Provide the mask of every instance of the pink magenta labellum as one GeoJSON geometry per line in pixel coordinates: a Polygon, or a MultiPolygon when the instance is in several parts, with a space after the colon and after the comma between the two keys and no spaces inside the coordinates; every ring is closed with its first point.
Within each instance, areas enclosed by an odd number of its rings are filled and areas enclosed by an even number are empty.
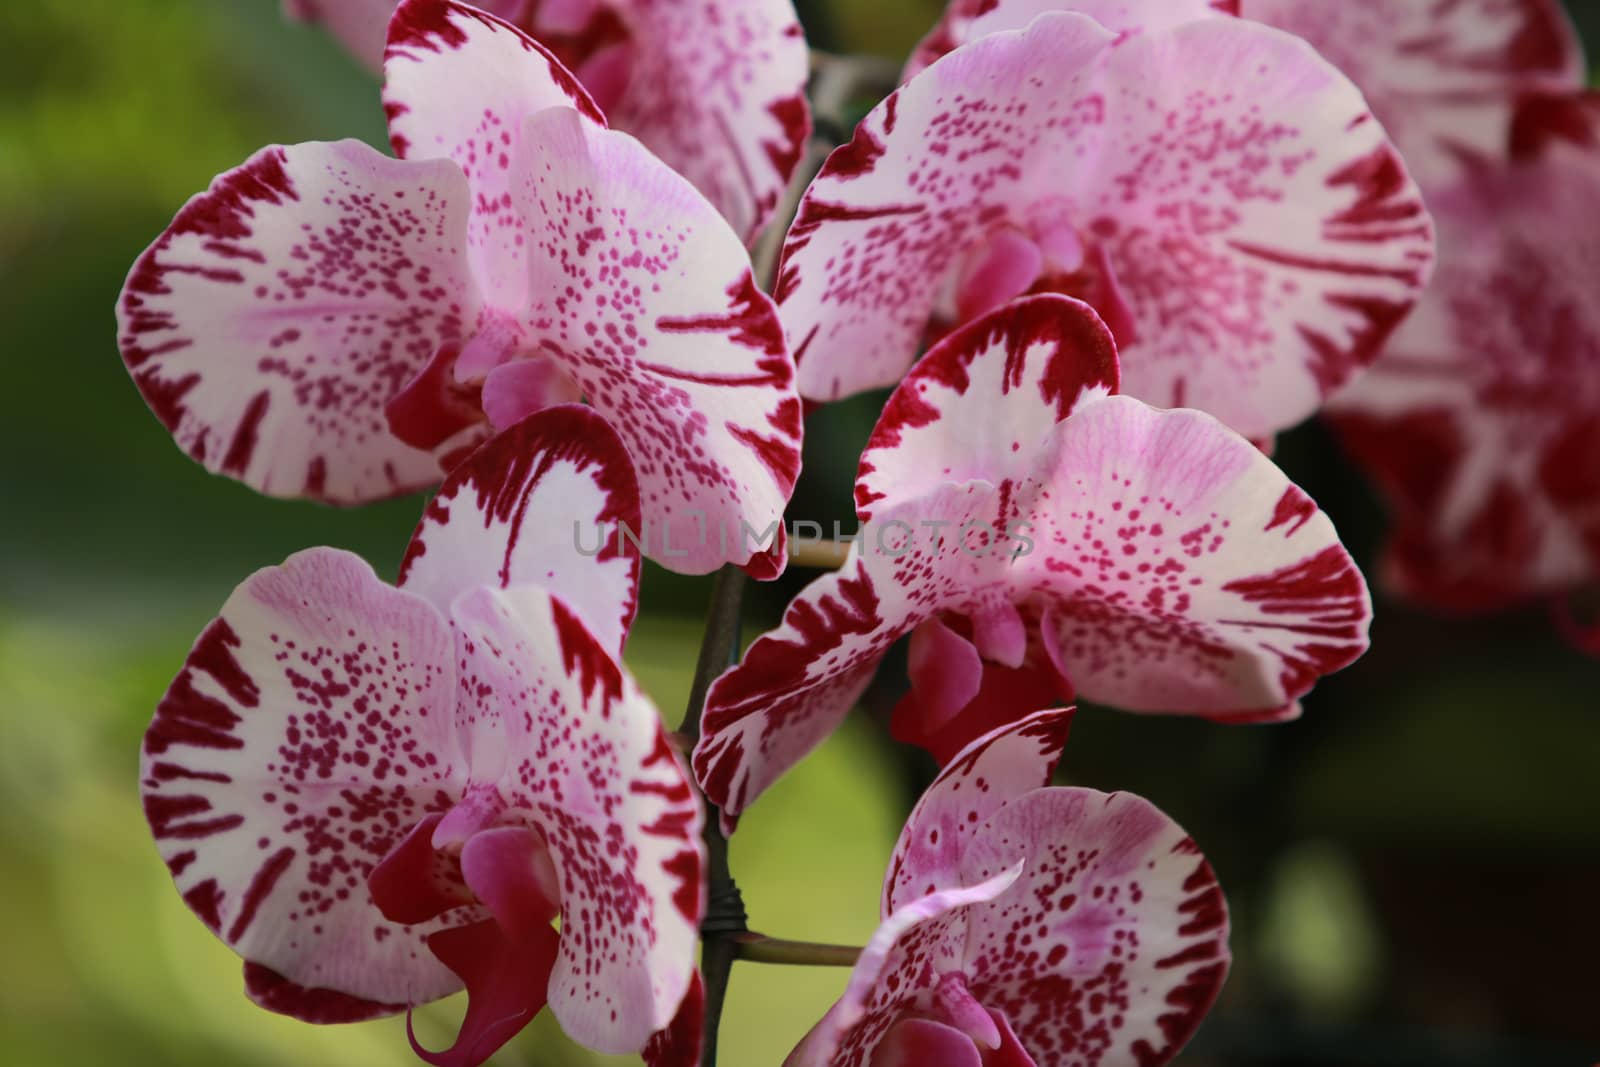
{"type": "Polygon", "coordinates": [[[1099,1067],[1159,1067],[1173,1059],[1194,1033],[1223,985],[1229,965],[1227,905],[1209,865],[1185,832],[1146,800],[1127,794],[1048,786],[1067,734],[1071,708],[1030,714],[975,741],[944,769],[908,819],[885,876],[881,926],[861,956],[843,996],[787,1059],[785,1067],[1040,1067],[1068,1063],[1099,1067]]]}
{"type": "Polygon", "coordinates": [[[1366,649],[1370,606],[1366,586],[1325,514],[1252,444],[1201,411],[1156,409],[1119,395],[1116,351],[1106,326],[1082,302],[1047,294],[1015,302],[949,335],[926,355],[890,398],[861,461],[856,487],[858,517],[866,526],[840,570],[814,581],[790,604],[780,628],[762,637],[712,687],[693,766],[706,794],[731,819],[838,726],[894,642],[912,633],[912,695],[896,713],[895,732],[944,758],[1028,706],[1081,697],[1133,711],[1180,713],[1240,722],[1292,718],[1315,680],[1350,663],[1366,649]]]}
{"type": "Polygon", "coordinates": [[[638,557],[623,550],[598,562],[540,536],[538,521],[552,515],[637,517],[637,494],[620,439],[593,411],[571,405],[535,414],[474,453],[448,480],[415,535],[399,588],[380,581],[362,559],[331,548],[310,549],[247,579],[203,633],[162,701],[145,738],[141,774],[145,813],[164,858],[188,906],[246,962],[247,991],[264,1007],[314,1022],[343,1021],[389,1013],[468,989],[468,1008],[459,1039],[442,1053],[417,1049],[428,1062],[457,1067],[480,1064],[547,1003],[574,1040],[606,1053],[636,1052],[673,1020],[689,990],[705,889],[700,806],[654,708],[616,661],[637,597],[638,557]]]}

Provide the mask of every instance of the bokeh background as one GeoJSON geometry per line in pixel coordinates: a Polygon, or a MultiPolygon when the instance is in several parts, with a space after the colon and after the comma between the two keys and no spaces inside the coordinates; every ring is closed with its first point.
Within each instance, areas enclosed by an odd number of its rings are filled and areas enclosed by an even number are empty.
{"type": "MultiPolygon", "coordinates": [[[[188,196],[263,144],[355,136],[384,143],[376,82],[316,32],[281,22],[275,0],[5,0],[0,5],[0,724],[0,1061],[13,1065],[412,1064],[399,1021],[319,1029],[261,1013],[242,998],[237,961],[181,906],[143,826],[135,791],[138,738],[193,637],[244,575],[314,543],[352,548],[391,574],[422,502],[416,498],[351,512],[266,500],[187,461],[139,400],[117,357],[112,307],[127,266],[188,196]]],[[[1070,782],[1146,794],[1193,832],[1220,872],[1234,911],[1235,970],[1221,1004],[1181,1063],[1193,1067],[1300,1065],[1323,1067],[1584,1067],[1600,1059],[1600,668],[1561,645],[1540,612],[1485,621],[1439,621],[1380,599],[1371,654],[1315,691],[1299,723],[1260,729],[1081,712],[1063,769],[1070,782]]],[[[777,936],[860,943],[872,933],[883,863],[925,768],[904,762],[870,714],[861,714],[745,818],[732,857],[755,927],[777,936]]],[[[842,989],[846,972],[738,966],[722,1039],[727,1067],[775,1064],[842,989]]],[[[708,585],[651,570],[629,661],[674,724],[686,696],[708,585]]],[[[1364,566],[1374,561],[1383,528],[1379,506],[1315,424],[1285,439],[1279,461],[1329,510],[1364,566]]],[[[849,479],[874,414],[871,399],[826,410],[810,426],[797,518],[850,520],[849,479]]],[[[819,47],[901,56],[937,14],[933,0],[834,0],[802,6],[810,38],[819,47]]],[[[567,1046],[546,1016],[493,1062],[504,1065],[611,1063],[567,1046]]],[[[767,626],[803,576],[793,576],[748,601],[749,634],[767,626]]],[[[441,1045],[461,1005],[447,1002],[419,1013],[423,1038],[441,1045]]],[[[1573,11],[1600,53],[1600,4],[1573,11]]]]}

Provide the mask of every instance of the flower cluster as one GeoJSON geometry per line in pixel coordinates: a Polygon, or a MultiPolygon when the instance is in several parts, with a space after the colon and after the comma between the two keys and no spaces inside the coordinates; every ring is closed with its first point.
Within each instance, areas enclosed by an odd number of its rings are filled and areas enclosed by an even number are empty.
{"type": "Polygon", "coordinates": [[[1327,516],[1269,457],[1273,438],[1323,408],[1394,499],[1401,522],[1388,572],[1401,590],[1440,604],[1477,607],[1582,587],[1600,577],[1600,315],[1580,297],[1600,263],[1600,105],[1578,89],[1583,62],[1561,13],[1543,0],[1284,2],[1273,0],[955,0],[885,97],[779,214],[809,138],[806,47],[789,0],[289,1],[382,71],[393,158],[355,141],[266,148],[189,202],[132,268],[118,306],[122,357],[147,403],[190,457],[263,493],[348,505],[433,488],[393,586],[348,552],[316,547],[247,578],[200,636],[144,736],[144,812],[185,903],[244,960],[246,992],[264,1008],[314,1022],[360,1021],[467,990],[459,1037],[427,1063],[475,1067],[545,1008],[584,1046],[692,1067],[715,1020],[694,947],[728,932],[707,918],[722,832],[841,723],[903,640],[908,676],[889,728],[943,766],[909,817],[884,881],[881,930],[861,952],[842,997],[788,1058],[793,1067],[1151,1067],[1176,1057],[1210,1008],[1229,967],[1227,910],[1215,874],[1185,832],[1142,798],[1051,786],[1075,701],[1238,724],[1291,720],[1317,681],[1363,654],[1372,610],[1366,583],[1327,516]],[[644,556],[689,575],[736,567],[765,580],[784,570],[784,518],[799,475],[804,406],[890,386],[853,483],[861,536],[714,685],[676,738],[622,665],[644,556]],[[759,277],[747,248],[760,238],[782,251],[772,278],[759,277]],[[574,530],[655,531],[584,544],[574,530]],[[768,546],[726,531],[777,531],[768,546]]]}

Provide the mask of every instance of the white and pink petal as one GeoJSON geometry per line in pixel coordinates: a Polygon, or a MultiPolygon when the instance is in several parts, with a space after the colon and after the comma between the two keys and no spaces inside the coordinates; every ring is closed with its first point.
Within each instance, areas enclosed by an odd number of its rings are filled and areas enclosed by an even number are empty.
{"type": "Polygon", "coordinates": [[[412,926],[388,921],[371,900],[367,878],[421,820],[449,806],[466,773],[452,718],[455,684],[451,634],[442,616],[421,597],[384,585],[358,556],[315,548],[258,573],[241,585],[201,636],[159,706],[144,739],[141,778],[145,815],[179,890],[192,910],[246,961],[249,992],[263,1006],[322,1022],[391,1011],[452,993],[461,983],[428,952],[424,939],[444,923],[471,920],[471,910],[412,926]]]}
{"type": "Polygon", "coordinates": [[[432,484],[442,473],[434,457],[395,438],[384,416],[386,403],[424,369],[440,348],[454,343],[477,317],[478,297],[462,248],[471,197],[458,169],[449,163],[393,161],[357,141],[266,148],[189,202],[155,243],[135,262],[117,305],[122,356],[147,402],[185,451],[212,471],[228,474],[265,493],[351,504],[392,496],[432,484]]]}
{"type": "Polygon", "coordinates": [[[1081,296],[1096,307],[1118,335],[1124,390],[1155,404],[1205,407],[1247,435],[1265,436],[1299,421],[1369,361],[1415,300],[1433,261],[1431,229],[1416,188],[1354,86],[1298,40],[1240,19],[1203,19],[1118,39],[1084,15],[1049,13],[1022,31],[993,34],[951,53],[905,85],[865,119],[851,145],[836,152],[809,191],[785,249],[778,293],[781,313],[797,352],[802,395],[824,401],[893,382],[903,374],[929,325],[950,324],[971,269],[997,234],[1018,233],[1046,251],[1035,287],[1081,296]],[[1237,71],[1236,83],[1220,93],[1202,71],[1237,71]]]}
{"type": "Polygon", "coordinates": [[[696,777],[708,799],[721,810],[727,827],[768,787],[831,734],[864,691],[890,645],[942,611],[966,612],[1003,594],[1009,560],[1004,551],[964,552],[956,536],[944,533],[970,523],[1003,527],[1004,498],[992,485],[974,482],[948,485],[881,511],[839,570],[817,579],[792,601],[779,628],[753,642],[742,661],[712,685],[693,758],[696,777]]]}
{"type": "Polygon", "coordinates": [[[527,118],[550,107],[570,108],[600,127],[606,120],[571,73],[545,48],[508,23],[476,7],[450,0],[403,0],[390,23],[384,63],[384,100],[394,152],[406,159],[449,158],[461,169],[471,190],[473,209],[466,234],[468,253],[490,307],[504,314],[517,314],[529,301],[526,234],[512,194],[518,179],[515,162],[529,147],[523,143],[527,118]]]}
{"type": "Polygon", "coordinates": [[[739,239],[705,197],[628,135],[600,128],[567,109],[551,109],[529,120],[513,194],[527,229],[530,288],[536,299],[523,324],[527,348],[561,367],[625,442],[639,482],[648,556],[681,573],[706,573],[726,562],[745,564],[760,552],[758,535],[778,525],[800,470],[801,406],[793,384],[794,369],[773,305],[753,280],[749,257],[739,239]]]}
{"type": "Polygon", "coordinates": [[[1212,869],[1183,829],[1143,798],[1124,793],[1105,794],[1080,788],[1046,788],[1024,795],[999,808],[971,837],[961,857],[961,876],[969,883],[1023,863],[1021,876],[1007,894],[965,912],[967,933],[963,972],[972,998],[1005,1018],[1027,1052],[1040,1065],[1073,1059],[1114,1067],[1157,1067],[1172,1060],[1190,1039],[1221,989],[1229,964],[1227,906],[1212,869]]]}
{"type": "Polygon", "coordinates": [[[1255,447],[1201,411],[1159,411],[1129,397],[1109,397],[1082,406],[1060,426],[1037,475],[1036,497],[1022,504],[1033,525],[1036,551],[1018,558],[1012,580],[1042,616],[1042,639],[1082,697],[1128,710],[1193,713],[1231,719],[1273,719],[1298,714],[1298,700],[1319,677],[1347,665],[1365,651],[1371,611],[1366,585],[1326,515],[1255,447]]]}
{"type": "Polygon", "coordinates": [[[1019,707],[1015,723],[989,733],[964,748],[927,789],[908,818],[890,860],[884,883],[882,913],[890,914],[916,898],[963,883],[962,858],[987,818],[1014,799],[1048,785],[1064,746],[1075,709],[1065,708],[1025,714],[1019,707]]]}
{"type": "Polygon", "coordinates": [[[568,1036],[597,1051],[621,1054],[642,1050],[654,1032],[669,1026],[691,986],[699,922],[705,906],[705,857],[700,835],[702,814],[685,770],[668,742],[655,708],[571,608],[531,587],[521,591],[514,606],[504,592],[483,586],[458,598],[452,612],[463,675],[474,680],[468,688],[488,694],[469,728],[499,740],[505,751],[498,786],[511,817],[539,831],[560,885],[561,938],[549,986],[549,1005],[568,1036]],[[489,701],[502,713],[487,713],[489,701]]]}
{"type": "Polygon", "coordinates": [[[993,33],[1023,29],[1041,14],[1064,11],[1086,15],[1120,37],[1203,18],[1238,14],[1239,0],[952,0],[938,24],[917,46],[901,78],[906,81],[951,50],[993,33]]]}
{"type": "Polygon", "coordinates": [[[581,615],[590,629],[614,655],[620,653],[637,608],[640,561],[637,546],[625,531],[640,530],[638,490],[627,454],[615,432],[593,411],[573,404],[540,411],[492,438],[454,470],[427,507],[402,561],[399,584],[427,598],[445,612],[457,596],[481,584],[513,592],[530,584],[559,597],[581,615]]]}
{"type": "Polygon", "coordinates": [[[1373,110],[1400,147],[1410,169],[1430,184],[1458,173],[1463,154],[1501,163],[1506,157],[1510,124],[1519,98],[1527,94],[1575,92],[1585,84],[1586,67],[1580,39],[1559,0],[1463,0],[1439,4],[1414,3],[1409,0],[1364,0],[1358,3],[1323,4],[1288,0],[1240,0],[1240,14],[1302,37],[1360,86],[1373,110]]]}
{"type": "Polygon", "coordinates": [[[997,486],[1026,475],[1036,461],[1035,448],[1080,402],[1117,391],[1119,375],[1116,345],[1107,327],[1086,303],[1053,294],[1016,300],[946,336],[921,359],[887,402],[861,459],[855,489],[858,518],[867,523],[875,504],[927,493],[943,483],[983,480],[997,486]]]}

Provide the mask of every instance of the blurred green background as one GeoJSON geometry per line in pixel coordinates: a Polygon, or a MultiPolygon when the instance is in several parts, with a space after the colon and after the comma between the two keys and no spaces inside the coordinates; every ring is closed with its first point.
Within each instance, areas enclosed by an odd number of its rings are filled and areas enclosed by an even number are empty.
{"type": "MultiPolygon", "coordinates": [[[[267,1015],[242,999],[236,959],[184,910],[145,832],[135,792],[138,738],[194,635],[243,576],[312,543],[354,548],[391,574],[421,504],[417,498],[350,512],[265,500],[186,461],[140,402],[117,357],[112,307],[127,266],[187,197],[264,143],[357,136],[384,143],[376,82],[317,33],[281,22],[275,0],[6,0],[0,14],[0,326],[5,414],[0,430],[0,882],[6,964],[0,983],[0,1060],[16,1064],[411,1064],[399,1021],[323,1030],[267,1015]]],[[[1540,614],[1481,622],[1441,622],[1380,601],[1372,654],[1313,693],[1300,723],[1256,730],[1083,711],[1064,766],[1070,781],[1146,794],[1195,833],[1228,887],[1235,914],[1235,971],[1221,1005],[1182,1064],[1581,1066],[1600,1059],[1600,666],[1560,646],[1540,614]]],[[[859,943],[872,933],[884,860],[926,767],[903,765],[870,715],[861,715],[744,820],[732,856],[755,927],[779,936],[859,943]]],[[[722,1042],[728,1067],[775,1064],[843,988],[844,973],[740,965],[735,973],[722,1042]]],[[[674,723],[687,691],[707,585],[651,571],[629,662],[674,723]]],[[[1279,460],[1332,514],[1364,565],[1373,560],[1383,527],[1374,501],[1315,425],[1286,439],[1279,460]]],[[[826,410],[809,427],[806,481],[793,513],[825,522],[850,518],[848,480],[873,415],[871,399],[826,410]]],[[[814,44],[900,56],[937,14],[931,0],[804,7],[814,44]]],[[[505,1065],[603,1062],[568,1046],[546,1017],[493,1062],[505,1065]]],[[[763,629],[801,579],[795,575],[751,598],[748,629],[763,629]]],[[[459,1003],[422,1011],[423,1040],[441,1045],[459,1003]]],[[[1595,42],[1599,11],[1577,10],[1595,42]]]]}

